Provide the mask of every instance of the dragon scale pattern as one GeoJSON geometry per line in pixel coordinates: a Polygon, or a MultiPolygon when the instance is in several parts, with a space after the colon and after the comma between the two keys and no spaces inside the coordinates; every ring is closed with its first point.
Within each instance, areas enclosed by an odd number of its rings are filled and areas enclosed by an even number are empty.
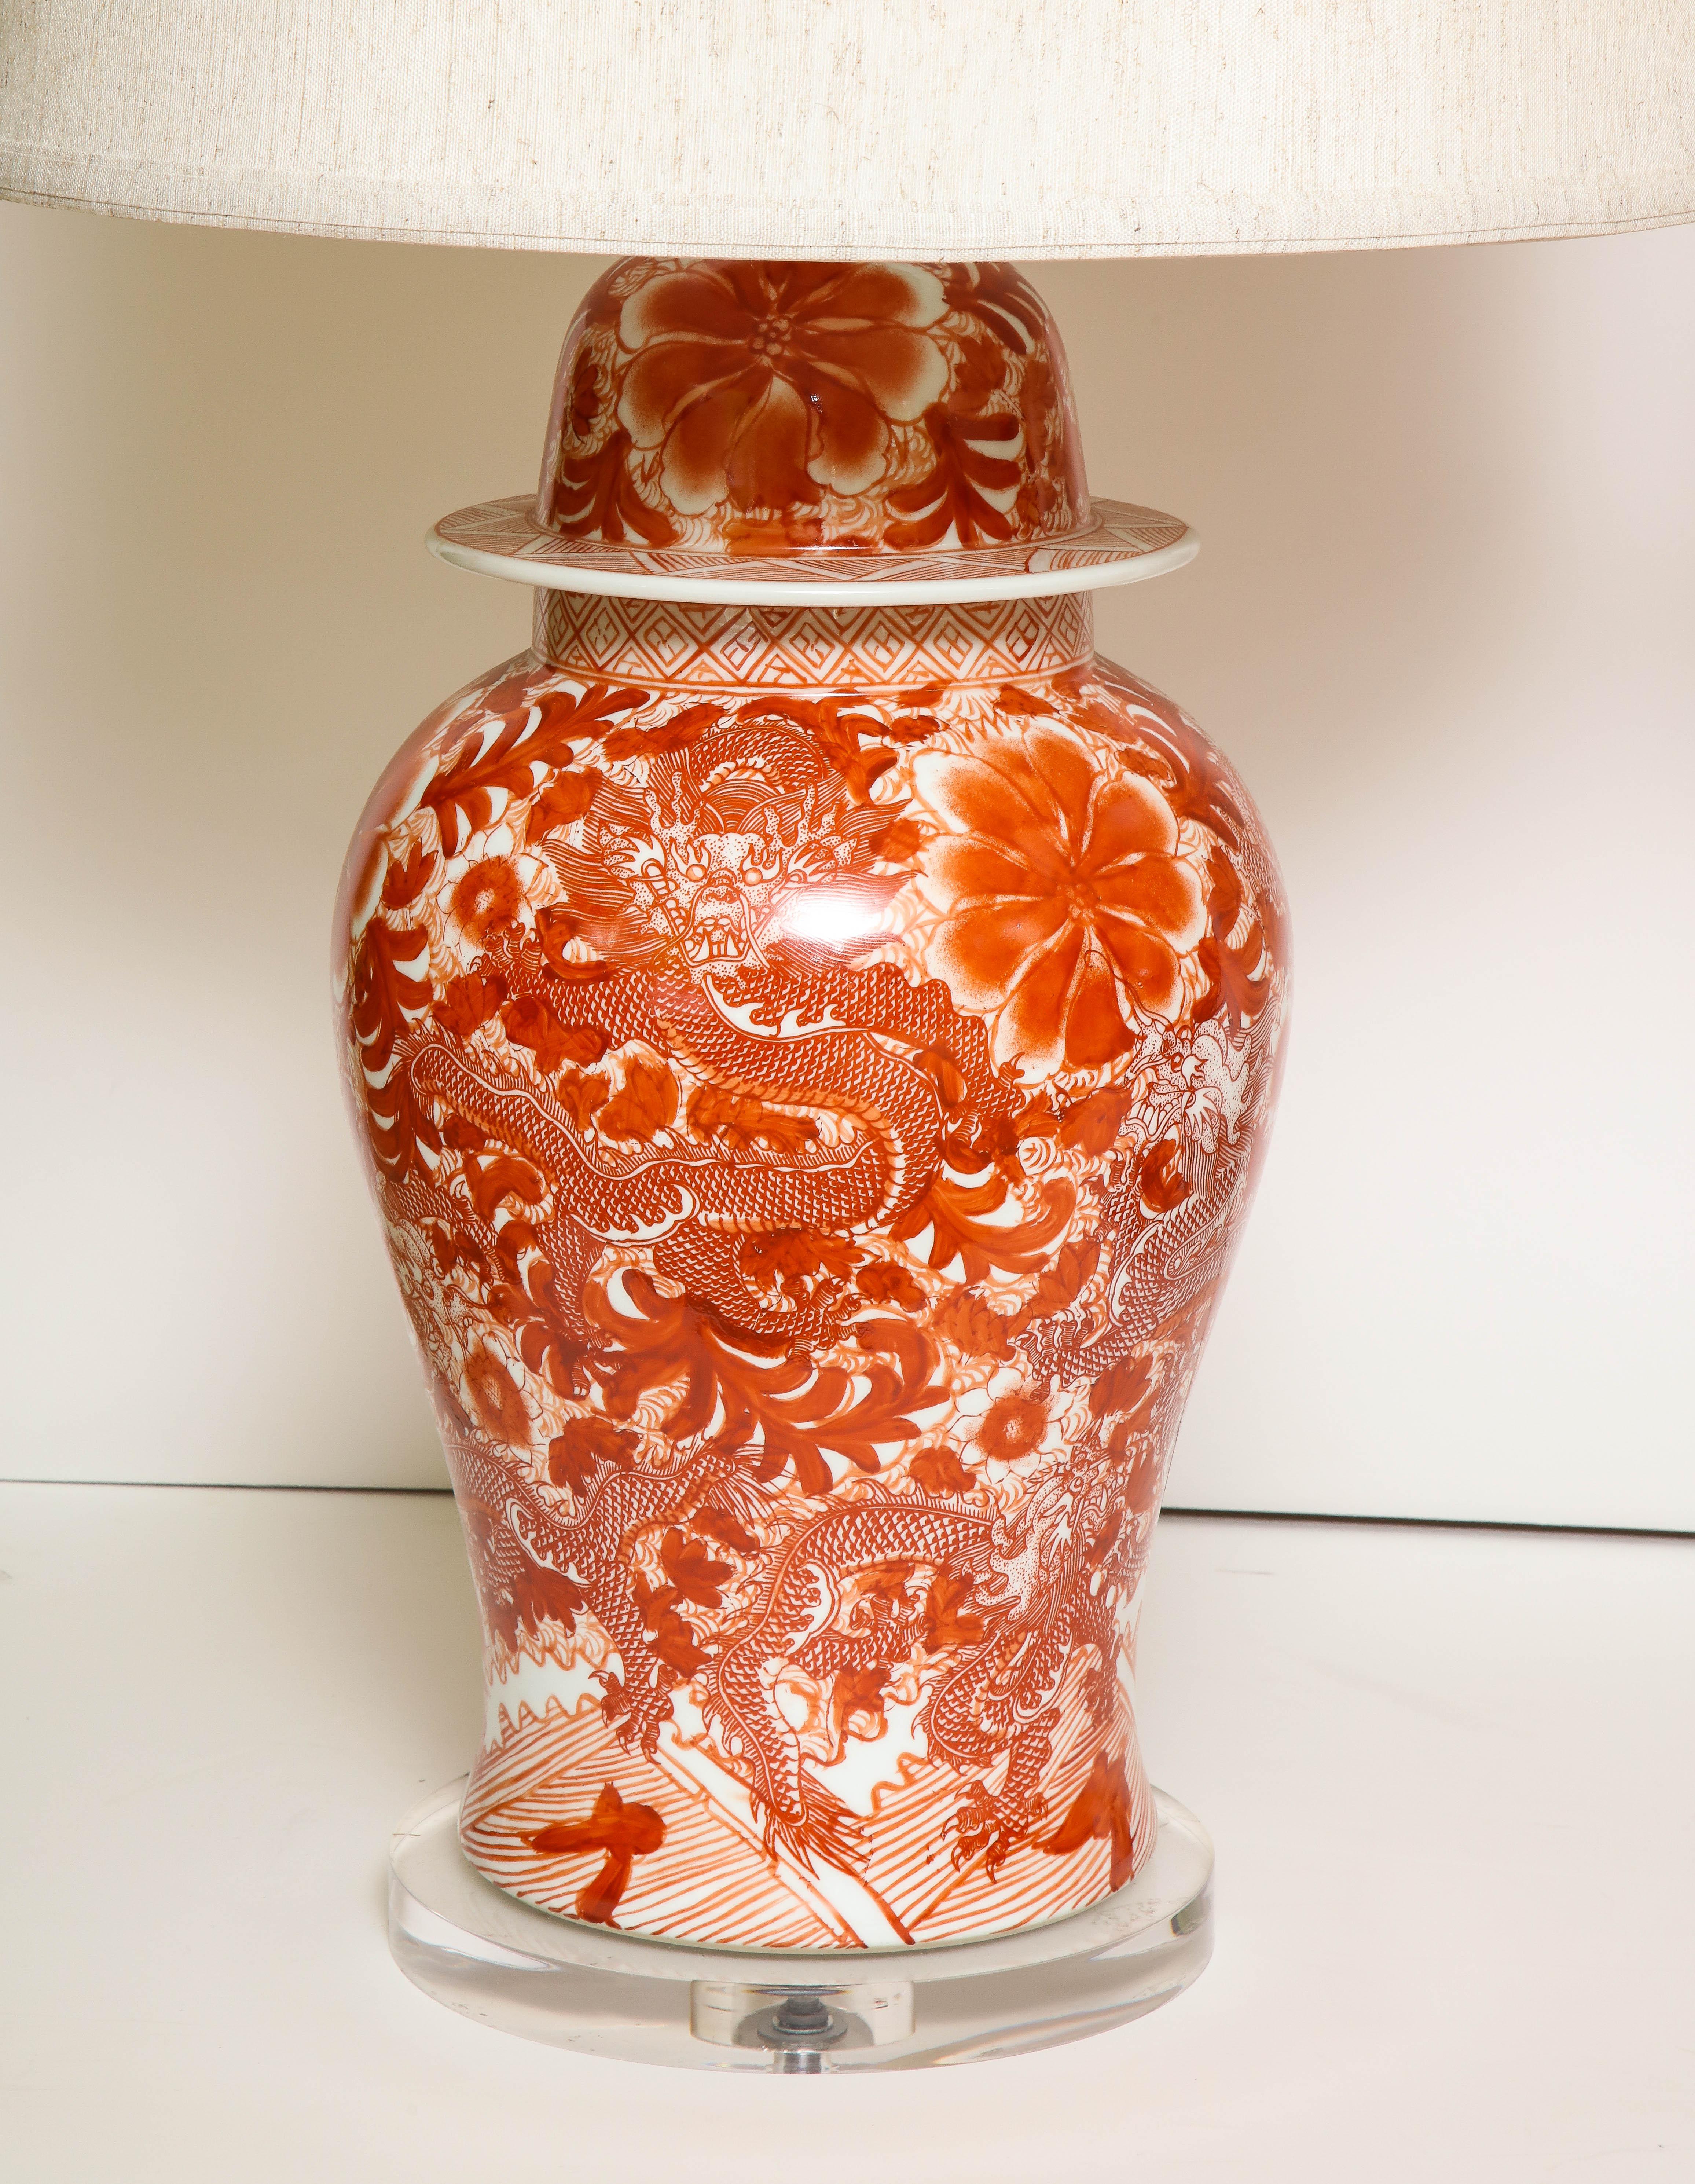
{"type": "Polygon", "coordinates": [[[1287,1008],[1287,916],[1253,807],[1221,757],[1168,700],[1100,662],[893,691],[871,674],[819,686],[650,688],[532,654],[504,665],[427,723],[367,812],[344,883],[343,1056],[373,1184],[448,1451],[482,1607],[493,1724],[466,1808],[466,1850],[490,1877],[550,1908],[699,1940],[706,1892],[734,1896],[734,1939],[849,1947],[867,1933],[919,1941],[1025,1925],[1092,1902],[1133,1873],[1151,1840],[1128,1675],[1139,1593],[1170,1445],[1263,1157],[1287,1008]],[[611,1789],[660,1821],[599,1895],[580,1855],[546,1852],[611,1789]]]}

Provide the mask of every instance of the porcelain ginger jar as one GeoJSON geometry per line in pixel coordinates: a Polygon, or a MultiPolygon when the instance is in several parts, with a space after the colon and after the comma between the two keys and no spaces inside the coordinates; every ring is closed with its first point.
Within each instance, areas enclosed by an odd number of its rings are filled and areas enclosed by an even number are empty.
{"type": "Polygon", "coordinates": [[[1093,653],[1090,589],[1187,555],[1179,521],[1090,499],[1059,341],[1040,298],[1011,268],[629,261],[591,291],[565,343],[538,497],[464,511],[439,527],[439,551],[537,587],[533,644],[441,706],[387,769],[349,851],[337,938],[343,1059],[358,1135],[446,1446],[486,1630],[487,1724],[460,1822],[466,1856],[498,1886],[555,1913],[655,1936],[778,1950],[882,1947],[1008,1932],[1096,1903],[1139,1870],[1155,1825],[1133,1709],[1136,1612],[1166,1463],[1266,1145],[1288,994],[1285,903],[1263,828],[1229,764],[1169,699],[1093,653]]]}

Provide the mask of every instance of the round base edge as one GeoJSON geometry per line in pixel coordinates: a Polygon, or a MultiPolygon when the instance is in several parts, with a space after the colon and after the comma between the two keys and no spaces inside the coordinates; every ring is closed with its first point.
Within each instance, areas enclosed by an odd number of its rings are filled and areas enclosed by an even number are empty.
{"type": "Polygon", "coordinates": [[[1095,1906],[1015,1933],[886,1950],[785,1952],[705,1947],[624,1932],[554,1915],[504,1892],[472,1868],[457,1841],[462,1780],[440,1791],[410,1814],[391,1840],[388,1922],[392,1953],[408,1979],[441,2003],[490,2028],[586,2054],[676,2067],[786,2075],[931,2067],[1010,2056],[1092,2036],[1157,2008],[1183,1992],[1203,1970],[1212,1952],[1212,1843],[1196,1817],[1161,1790],[1153,1791],[1159,1830],[1151,1857],[1132,1880],[1095,1906]]]}

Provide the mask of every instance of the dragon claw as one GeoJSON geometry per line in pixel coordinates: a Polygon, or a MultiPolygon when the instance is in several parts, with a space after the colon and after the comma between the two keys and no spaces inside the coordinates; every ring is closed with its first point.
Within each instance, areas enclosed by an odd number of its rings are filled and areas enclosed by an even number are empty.
{"type": "Polygon", "coordinates": [[[987,1878],[993,1880],[1013,1850],[1033,1836],[1047,1815],[1047,1802],[1038,1791],[1006,1792],[992,1797],[978,1783],[966,1793],[955,1814],[953,1825],[957,1838],[953,1855],[955,1867],[962,1867],[980,1855],[987,1878]]]}

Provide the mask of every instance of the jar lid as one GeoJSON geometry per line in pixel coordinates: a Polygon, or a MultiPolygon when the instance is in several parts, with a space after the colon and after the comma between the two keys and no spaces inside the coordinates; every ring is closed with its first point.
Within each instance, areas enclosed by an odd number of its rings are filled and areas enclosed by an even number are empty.
{"type": "Polygon", "coordinates": [[[615,265],[585,297],[561,350],[538,493],[480,504],[444,518],[430,534],[431,549],[451,564],[544,588],[678,600],[847,604],[995,599],[1095,588],[1162,573],[1193,558],[1199,543],[1180,518],[1089,495],[1063,348],[1045,305],[1012,266],[630,259],[615,265]]]}

